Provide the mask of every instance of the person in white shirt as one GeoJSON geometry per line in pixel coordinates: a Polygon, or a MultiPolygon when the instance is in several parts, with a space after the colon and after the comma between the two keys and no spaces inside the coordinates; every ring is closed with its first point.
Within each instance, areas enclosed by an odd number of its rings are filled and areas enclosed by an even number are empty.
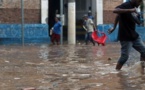
{"type": "Polygon", "coordinates": [[[85,14],[84,16],[83,19],[84,17],[84,22],[83,27],[86,31],[85,40],[86,45],[88,44],[88,40],[89,42],[90,40],[95,47],[95,43],[91,36],[93,31],[97,29],[96,28],[92,20],[93,19],[88,18],[87,14],[86,16],[85,14]]]}

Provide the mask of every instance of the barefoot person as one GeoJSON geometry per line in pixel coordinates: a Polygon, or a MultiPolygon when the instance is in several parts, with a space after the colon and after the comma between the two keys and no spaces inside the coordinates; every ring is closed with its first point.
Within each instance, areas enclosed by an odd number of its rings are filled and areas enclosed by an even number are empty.
{"type": "Polygon", "coordinates": [[[136,50],[141,54],[140,56],[140,60],[143,61],[145,61],[145,46],[141,38],[137,32],[135,30],[136,23],[133,19],[131,13],[136,13],[136,9],[134,8],[136,8],[144,1],[142,0],[131,0],[129,1],[124,3],[116,7],[114,11],[113,12],[117,14],[114,25],[115,26],[108,31],[110,33],[112,33],[115,29],[118,22],[119,24],[118,40],[120,41],[121,47],[121,57],[120,57],[116,66],[116,70],[120,70],[125,63],[128,59],[129,57],[129,53],[132,46],[135,50],[136,50]]]}
{"type": "Polygon", "coordinates": [[[97,29],[96,28],[91,18],[90,20],[87,15],[84,15],[83,17],[84,19],[84,23],[83,27],[86,31],[85,40],[86,45],[88,45],[88,40],[89,42],[90,40],[95,47],[95,43],[91,36],[93,31],[97,29]]]}
{"type": "Polygon", "coordinates": [[[55,22],[56,22],[50,31],[50,34],[52,34],[51,39],[52,44],[55,45],[55,44],[59,45],[60,43],[60,39],[61,29],[62,25],[61,22],[60,22],[58,17],[55,17],[55,22]]]}

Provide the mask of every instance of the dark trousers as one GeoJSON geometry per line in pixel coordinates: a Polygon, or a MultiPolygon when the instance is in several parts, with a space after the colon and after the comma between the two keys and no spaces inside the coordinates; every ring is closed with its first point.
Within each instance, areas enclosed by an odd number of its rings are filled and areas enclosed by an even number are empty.
{"type": "Polygon", "coordinates": [[[56,41],[57,45],[59,44],[60,40],[60,34],[57,34],[53,33],[51,37],[51,40],[52,44],[55,44],[56,41]]]}

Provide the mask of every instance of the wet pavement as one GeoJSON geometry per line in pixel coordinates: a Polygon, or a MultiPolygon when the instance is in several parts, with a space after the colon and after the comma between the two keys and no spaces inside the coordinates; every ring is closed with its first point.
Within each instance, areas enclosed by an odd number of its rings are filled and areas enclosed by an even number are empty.
{"type": "Polygon", "coordinates": [[[120,47],[119,43],[109,43],[105,46],[97,46],[87,45],[87,46],[80,43],[76,44],[78,45],[67,45],[53,46],[45,44],[39,45],[25,45],[24,47],[17,45],[1,45],[0,48],[0,90],[22,90],[25,88],[33,87],[37,90],[145,90],[145,75],[141,75],[139,69],[139,64],[135,63],[135,62],[139,61],[139,53],[134,50],[132,50],[130,57],[127,63],[123,66],[122,71],[117,71],[115,70],[115,66],[120,54],[120,47]]]}

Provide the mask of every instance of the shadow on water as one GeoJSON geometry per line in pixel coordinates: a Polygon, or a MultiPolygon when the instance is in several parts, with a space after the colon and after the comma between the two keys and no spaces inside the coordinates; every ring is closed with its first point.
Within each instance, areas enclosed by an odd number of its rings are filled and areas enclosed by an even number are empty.
{"type": "MultiPolygon", "coordinates": [[[[40,45],[29,45],[22,48],[21,46],[0,46],[1,47],[0,54],[1,52],[0,59],[0,65],[1,69],[0,78],[0,86],[1,90],[20,90],[21,88],[30,87],[34,87],[38,89],[36,90],[144,90],[145,84],[145,79],[143,75],[138,76],[137,74],[133,73],[130,72],[136,70],[129,68],[134,65],[129,64],[131,65],[126,64],[121,72],[119,72],[114,69],[118,58],[120,53],[120,47],[117,42],[112,44],[109,44],[105,46],[77,45],[62,45],[58,46],[40,45]],[[109,61],[108,58],[112,58],[109,61]]],[[[138,56],[133,55],[136,59],[138,56]]]]}

